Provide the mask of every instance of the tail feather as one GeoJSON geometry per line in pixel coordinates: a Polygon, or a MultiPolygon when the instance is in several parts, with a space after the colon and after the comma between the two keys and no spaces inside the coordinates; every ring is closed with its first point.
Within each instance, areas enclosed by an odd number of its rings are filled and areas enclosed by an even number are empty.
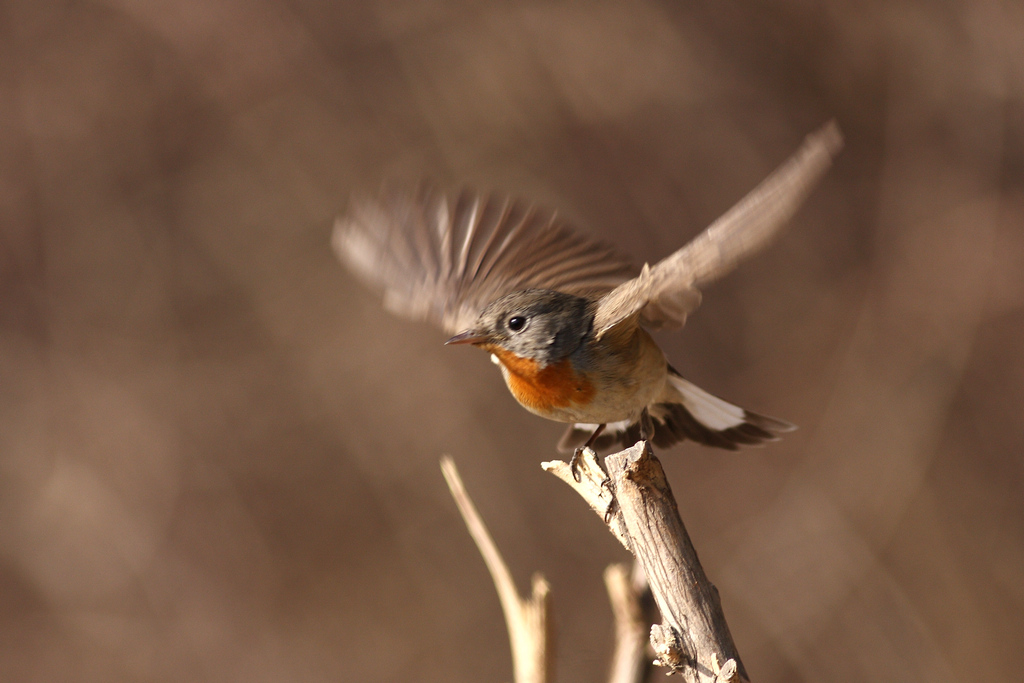
{"type": "MultiPolygon", "coordinates": [[[[682,378],[674,369],[670,368],[668,385],[663,400],[648,407],[654,426],[653,444],[664,449],[686,439],[710,446],[734,451],[743,445],[756,445],[779,439],[779,434],[795,430],[795,426],[785,421],[751,412],[727,402],[710,394],[682,378]]],[[[594,444],[595,450],[604,451],[619,444],[627,448],[640,439],[639,422],[622,421],[609,424],[594,444]]],[[[586,442],[597,425],[574,424],[570,426],[557,446],[561,452],[569,452],[586,442]]]]}

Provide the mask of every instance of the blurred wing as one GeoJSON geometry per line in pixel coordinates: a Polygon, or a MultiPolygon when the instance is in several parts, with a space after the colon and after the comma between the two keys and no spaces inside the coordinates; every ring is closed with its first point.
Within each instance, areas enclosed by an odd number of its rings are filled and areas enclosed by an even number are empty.
{"type": "Polygon", "coordinates": [[[355,200],[349,214],[336,220],[332,243],[340,259],[371,286],[383,291],[385,307],[405,317],[434,321],[452,334],[470,328],[485,305],[505,294],[522,289],[545,288],[580,295],[601,296],[637,273],[628,261],[603,244],[580,236],[553,213],[508,197],[482,195],[463,190],[453,201],[423,184],[415,190],[387,189],[378,198],[355,200]]]}
{"type": "Polygon", "coordinates": [[[641,321],[653,328],[681,326],[700,302],[699,288],[729,272],[744,258],[763,248],[790,219],[831,164],[833,158],[842,148],[842,136],[837,124],[833,120],[807,138],[796,152],[736,205],[689,243],[650,269],[645,268],[637,278],[621,285],[601,300],[596,313],[595,326],[599,336],[613,326],[640,312],[641,321]]]}

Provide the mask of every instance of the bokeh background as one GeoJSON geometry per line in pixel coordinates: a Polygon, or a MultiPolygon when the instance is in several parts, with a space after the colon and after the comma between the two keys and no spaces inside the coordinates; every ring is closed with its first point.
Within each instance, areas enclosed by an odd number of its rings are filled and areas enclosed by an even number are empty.
{"type": "Polygon", "coordinates": [[[799,423],[801,429],[767,448],[729,455],[689,444],[661,454],[695,544],[720,593],[737,644],[754,681],[1010,680],[1020,675],[1024,620],[1024,5],[1015,0],[461,2],[269,0],[6,0],[0,8],[0,678],[13,681],[509,681],[510,657],[497,597],[443,484],[437,458],[452,453],[522,588],[540,570],[553,585],[559,681],[603,680],[613,629],[601,569],[627,557],[579,498],[537,465],[550,458],[561,428],[518,409],[483,353],[440,345],[445,335],[424,324],[394,319],[336,262],[328,246],[331,225],[352,191],[422,176],[532,196],[641,260],[655,260],[684,243],[757,183],[813,129],[834,116],[846,132],[847,149],[780,241],[712,289],[684,332],[660,337],[673,363],[692,380],[727,399],[799,423]]]}

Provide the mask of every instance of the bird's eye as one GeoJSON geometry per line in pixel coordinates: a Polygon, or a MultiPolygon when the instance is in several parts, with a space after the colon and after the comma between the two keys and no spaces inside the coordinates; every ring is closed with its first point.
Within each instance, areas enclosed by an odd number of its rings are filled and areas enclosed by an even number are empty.
{"type": "Polygon", "coordinates": [[[527,320],[524,316],[514,316],[508,319],[507,325],[510,330],[514,332],[517,332],[521,330],[525,327],[527,320]]]}

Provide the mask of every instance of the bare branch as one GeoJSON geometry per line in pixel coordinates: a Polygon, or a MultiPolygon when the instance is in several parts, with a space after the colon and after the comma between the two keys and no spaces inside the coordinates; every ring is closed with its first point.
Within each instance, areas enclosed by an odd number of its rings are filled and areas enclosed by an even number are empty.
{"type": "Polygon", "coordinates": [[[467,492],[452,459],[445,455],[441,460],[441,468],[462,517],[488,568],[496,588],[505,618],[511,645],[515,683],[546,683],[553,680],[552,669],[553,640],[547,617],[550,604],[550,587],[541,574],[534,574],[532,582],[532,596],[528,599],[520,598],[509,570],[467,492]]]}
{"type": "MultiPolygon", "coordinates": [[[[651,640],[658,662],[691,683],[737,683],[748,680],[724,617],[717,590],[706,577],[682,521],[662,467],[646,442],[639,442],[631,448],[607,457],[608,478],[602,487],[611,496],[595,493],[592,482],[600,477],[593,473],[584,476],[581,483],[573,486],[606,522],[613,533],[636,558],[644,570],[664,622],[651,628],[651,640]]],[[[541,466],[563,479],[568,465],[548,462],[541,466]]]]}
{"type": "Polygon", "coordinates": [[[604,574],[605,583],[610,599],[615,620],[615,643],[610,670],[609,683],[643,683],[648,670],[649,660],[646,655],[647,645],[647,620],[643,604],[648,585],[642,569],[635,562],[631,571],[625,564],[612,564],[607,567],[604,574]]]}
{"type": "Polygon", "coordinates": [[[616,508],[613,494],[608,485],[608,476],[598,461],[593,450],[587,448],[579,460],[577,471],[580,475],[580,481],[576,481],[568,463],[559,460],[540,463],[542,469],[553,474],[573,488],[608,525],[611,532],[626,548],[630,550],[629,540],[623,521],[616,508]]]}

